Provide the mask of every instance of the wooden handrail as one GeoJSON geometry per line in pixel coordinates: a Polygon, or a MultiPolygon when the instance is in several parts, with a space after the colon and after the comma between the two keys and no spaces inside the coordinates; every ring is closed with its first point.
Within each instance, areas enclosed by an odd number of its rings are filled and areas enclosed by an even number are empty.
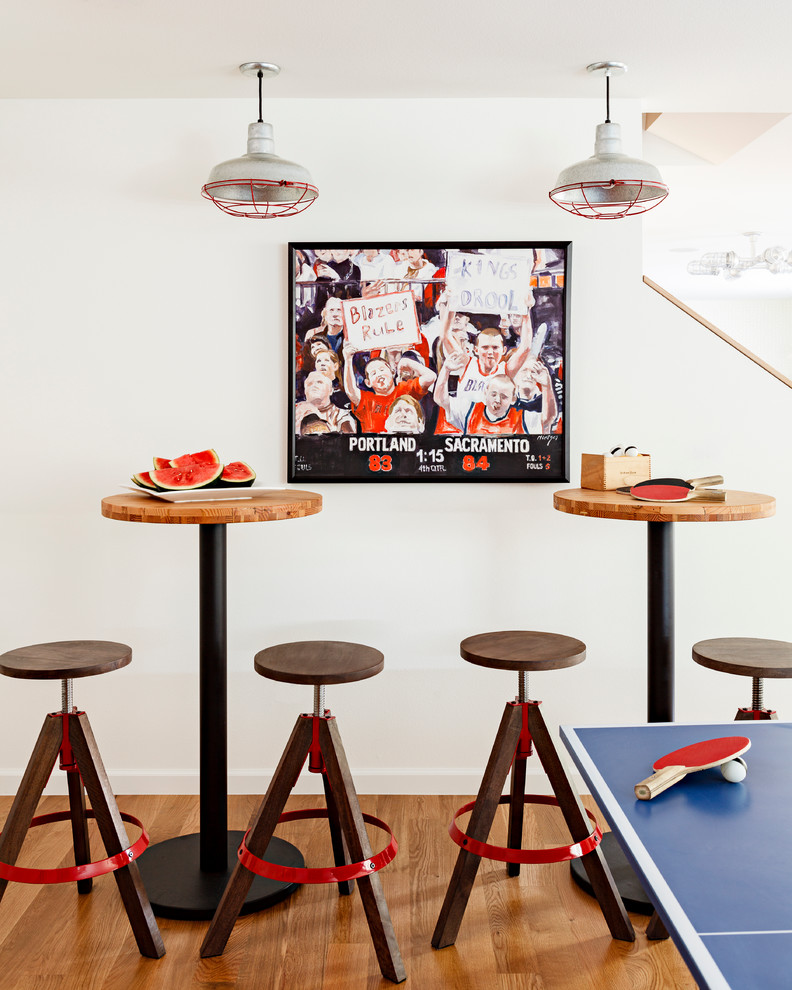
{"type": "Polygon", "coordinates": [[[723,331],[652,280],[644,274],[643,282],[706,328],[787,386],[792,388],[792,381],[787,377],[723,331]]]}

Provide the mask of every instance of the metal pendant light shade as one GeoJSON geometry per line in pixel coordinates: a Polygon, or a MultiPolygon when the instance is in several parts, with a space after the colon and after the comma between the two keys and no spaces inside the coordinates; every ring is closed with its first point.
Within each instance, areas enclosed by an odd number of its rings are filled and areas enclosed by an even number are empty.
{"type": "Polygon", "coordinates": [[[261,84],[264,74],[273,75],[279,73],[279,67],[270,63],[258,63],[241,64],[240,69],[243,73],[257,75],[259,82],[259,120],[248,126],[247,154],[224,162],[213,168],[207,182],[202,189],[202,195],[230,215],[251,218],[270,218],[294,215],[307,209],[319,195],[307,169],[296,163],[275,155],[272,125],[261,120],[261,84]]]}
{"type": "Polygon", "coordinates": [[[549,194],[552,201],[565,210],[579,216],[596,219],[615,219],[646,212],[661,203],[669,193],[656,167],[642,160],[622,154],[620,125],[610,121],[609,80],[612,73],[626,71],[626,65],[618,62],[600,62],[588,66],[588,71],[604,71],[606,76],[607,110],[605,122],[597,126],[594,156],[564,169],[560,174],[555,187],[549,194]]]}

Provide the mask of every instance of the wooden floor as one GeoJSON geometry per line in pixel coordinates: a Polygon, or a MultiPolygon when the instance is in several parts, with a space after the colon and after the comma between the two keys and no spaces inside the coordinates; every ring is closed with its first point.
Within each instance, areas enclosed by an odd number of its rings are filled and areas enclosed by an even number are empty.
{"type": "MultiPolygon", "coordinates": [[[[457,851],[446,831],[451,814],[469,798],[442,796],[361,797],[363,810],[389,821],[401,845],[396,859],[380,874],[409,977],[404,986],[429,990],[622,990],[665,988],[693,990],[695,984],[672,943],[645,940],[646,917],[632,916],[638,938],[631,944],[612,940],[596,904],[572,883],[567,864],[523,867],[521,877],[508,879],[504,865],[483,860],[456,945],[436,952],[429,944],[457,851]]],[[[95,879],[93,893],[79,896],[73,884],[42,887],[10,883],[0,908],[0,990],[341,990],[382,990],[393,985],[380,976],[358,894],[339,899],[335,885],[302,886],[287,902],[238,921],[223,957],[201,960],[198,952],[209,922],[159,921],[167,953],[161,960],[144,959],[138,955],[112,876],[95,879]]],[[[120,797],[119,806],[144,821],[154,841],[198,830],[198,803],[196,797],[120,797]]],[[[70,826],[59,823],[30,831],[19,864],[42,867],[69,865],[70,826]]],[[[324,822],[307,820],[280,827],[278,834],[300,846],[308,865],[331,865],[332,859],[324,822]]],[[[525,846],[552,846],[569,841],[556,808],[527,807],[525,846]]],[[[229,827],[244,828],[258,798],[232,797],[229,801],[229,827]]],[[[489,841],[505,844],[505,814],[502,809],[489,841]]],[[[320,803],[315,797],[292,797],[288,808],[311,807],[320,803]]],[[[63,798],[45,798],[39,812],[64,809],[63,798]]],[[[370,829],[374,851],[383,847],[383,833],[370,829]]],[[[4,820],[12,799],[0,797],[0,818],[4,820]]],[[[102,844],[93,838],[94,859],[102,844]]]]}

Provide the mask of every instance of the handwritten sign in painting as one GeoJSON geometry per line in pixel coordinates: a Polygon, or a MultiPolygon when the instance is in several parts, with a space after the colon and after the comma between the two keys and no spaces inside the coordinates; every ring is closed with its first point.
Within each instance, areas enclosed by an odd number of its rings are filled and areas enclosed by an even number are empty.
{"type": "Polygon", "coordinates": [[[368,351],[391,347],[408,347],[417,343],[420,338],[420,329],[414,299],[411,291],[400,291],[367,298],[341,300],[342,304],[347,342],[354,344],[358,351],[368,351]]]}
{"type": "Polygon", "coordinates": [[[512,256],[493,253],[483,254],[473,254],[461,252],[449,252],[446,280],[449,293],[449,308],[455,312],[478,313],[526,314],[527,310],[525,299],[530,288],[532,261],[528,255],[512,256]]]}

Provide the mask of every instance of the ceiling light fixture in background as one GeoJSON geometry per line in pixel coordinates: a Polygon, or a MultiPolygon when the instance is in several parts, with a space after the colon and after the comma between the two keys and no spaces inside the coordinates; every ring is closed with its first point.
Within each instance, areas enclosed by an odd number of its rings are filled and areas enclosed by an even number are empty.
{"type": "Polygon", "coordinates": [[[319,192],[307,170],[298,164],[281,158],[274,153],[273,127],[262,120],[262,81],[264,76],[275,76],[281,71],[278,65],[265,62],[249,62],[239,66],[239,71],[246,75],[255,75],[258,79],[259,113],[258,121],[248,126],[247,154],[224,162],[212,169],[207,183],[202,187],[202,195],[230,215],[252,218],[272,218],[294,215],[307,209],[317,198],[319,192]]]}
{"type": "Polygon", "coordinates": [[[588,72],[604,72],[606,80],[606,121],[596,127],[595,155],[560,172],[555,188],[549,194],[551,200],[565,210],[579,216],[596,219],[615,219],[646,212],[661,203],[668,194],[668,187],[663,183],[659,171],[650,163],[624,155],[621,150],[621,136],[620,125],[610,121],[610,76],[626,72],[627,66],[622,62],[604,61],[587,65],[588,72]]]}
{"type": "Polygon", "coordinates": [[[756,248],[756,238],[761,235],[756,232],[747,232],[743,235],[750,240],[750,256],[741,258],[735,251],[705,253],[700,259],[689,262],[687,268],[688,273],[692,275],[709,275],[716,276],[722,273],[728,279],[740,278],[743,272],[751,270],[766,270],[773,274],[785,274],[792,273],[792,252],[781,246],[770,247],[758,254],[756,248]]]}

